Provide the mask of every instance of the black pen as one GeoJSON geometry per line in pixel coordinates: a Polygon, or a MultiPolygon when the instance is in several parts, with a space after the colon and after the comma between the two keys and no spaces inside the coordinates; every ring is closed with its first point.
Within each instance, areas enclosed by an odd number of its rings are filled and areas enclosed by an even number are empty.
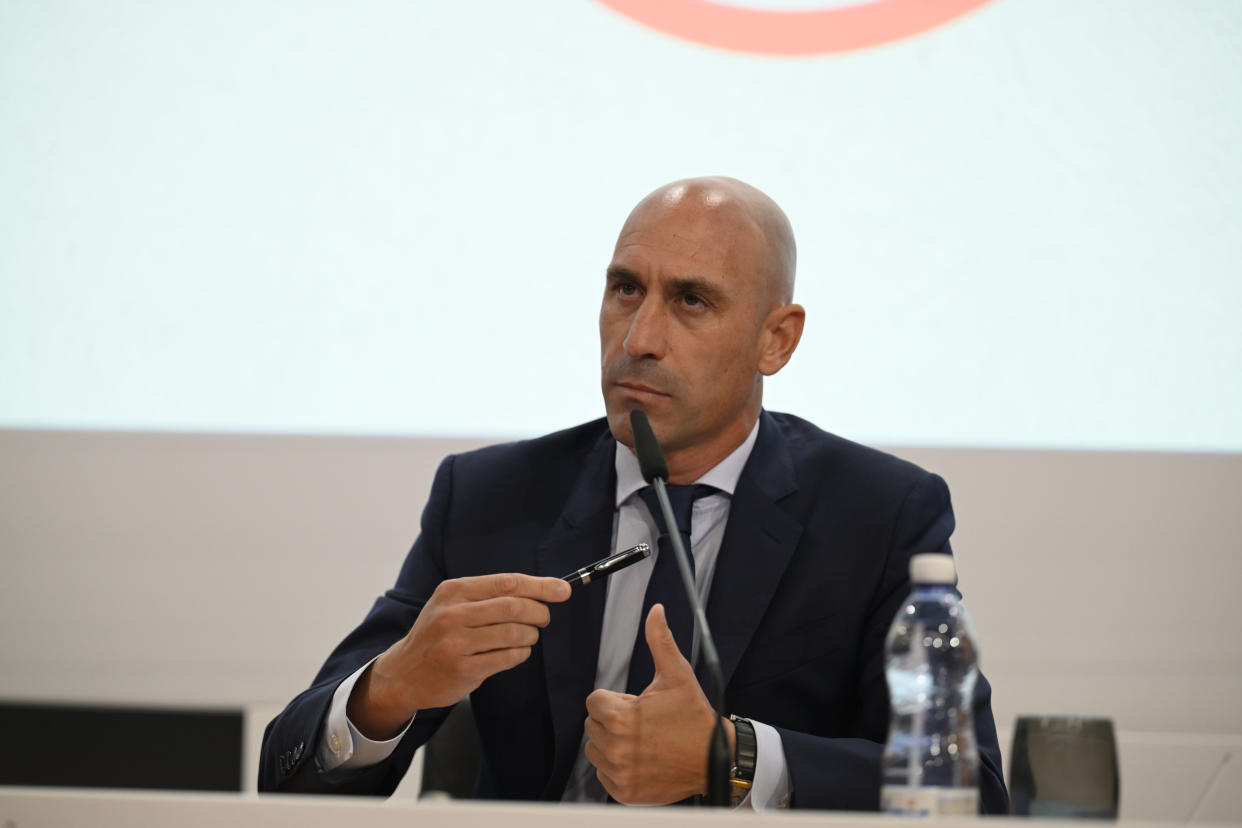
{"type": "Polygon", "coordinates": [[[576,587],[588,584],[595,580],[600,580],[651,555],[651,547],[645,543],[640,543],[635,546],[605,558],[563,577],[572,587],[576,587]]]}

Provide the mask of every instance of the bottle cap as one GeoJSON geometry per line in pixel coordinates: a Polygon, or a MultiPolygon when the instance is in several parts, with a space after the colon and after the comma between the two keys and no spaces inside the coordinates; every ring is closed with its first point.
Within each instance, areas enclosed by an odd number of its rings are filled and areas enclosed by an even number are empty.
{"type": "Polygon", "coordinates": [[[909,571],[911,581],[915,583],[932,584],[956,585],[957,581],[954,561],[951,555],[939,553],[922,553],[911,556],[909,571]]]}

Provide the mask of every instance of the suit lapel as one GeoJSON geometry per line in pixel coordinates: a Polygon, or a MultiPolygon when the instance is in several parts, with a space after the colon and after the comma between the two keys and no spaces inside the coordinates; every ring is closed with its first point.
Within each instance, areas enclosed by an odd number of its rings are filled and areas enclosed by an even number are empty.
{"type": "Polygon", "coordinates": [[[761,414],[759,435],[733,495],[726,531],[719,555],[706,612],[717,646],[726,687],[768,607],[802,533],[802,525],[777,505],[780,500],[796,490],[792,460],[782,430],[766,411],[761,414]]]}
{"type": "MultiPolygon", "coordinates": [[[[585,715],[584,699],[593,689],[599,649],[606,591],[600,586],[579,590],[566,602],[549,605],[551,621],[541,634],[542,659],[553,727],[554,751],[552,770],[543,798],[559,795],[565,785],[579,749],[585,715]]],[[[607,432],[590,452],[561,515],[537,551],[537,575],[559,577],[609,555],[615,508],[615,442],[607,432]]]]}

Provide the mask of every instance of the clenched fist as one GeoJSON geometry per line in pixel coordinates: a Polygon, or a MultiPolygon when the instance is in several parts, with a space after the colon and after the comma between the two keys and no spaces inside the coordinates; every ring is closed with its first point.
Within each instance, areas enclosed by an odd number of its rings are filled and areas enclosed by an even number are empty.
{"type": "MultiPolygon", "coordinates": [[[[669,804],[706,791],[710,739],[718,716],[702,691],[693,670],[680,651],[666,622],[663,605],[653,605],[645,623],[645,635],[653,657],[655,672],[651,683],[639,696],[598,689],[587,698],[586,757],[595,765],[600,783],[615,800],[627,804],[669,804]]],[[[735,739],[731,721],[724,722],[731,747],[735,739]]]]}

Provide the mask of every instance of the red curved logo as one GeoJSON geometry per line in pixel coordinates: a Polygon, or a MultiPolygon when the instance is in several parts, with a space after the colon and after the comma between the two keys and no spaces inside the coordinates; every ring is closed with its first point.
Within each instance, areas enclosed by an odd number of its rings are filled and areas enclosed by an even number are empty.
{"type": "Polygon", "coordinates": [[[843,7],[803,11],[774,11],[726,5],[708,0],[597,0],[620,14],[665,33],[718,48],[757,54],[793,56],[841,52],[868,48],[922,33],[980,7],[991,0],[873,0],[843,7]]]}

